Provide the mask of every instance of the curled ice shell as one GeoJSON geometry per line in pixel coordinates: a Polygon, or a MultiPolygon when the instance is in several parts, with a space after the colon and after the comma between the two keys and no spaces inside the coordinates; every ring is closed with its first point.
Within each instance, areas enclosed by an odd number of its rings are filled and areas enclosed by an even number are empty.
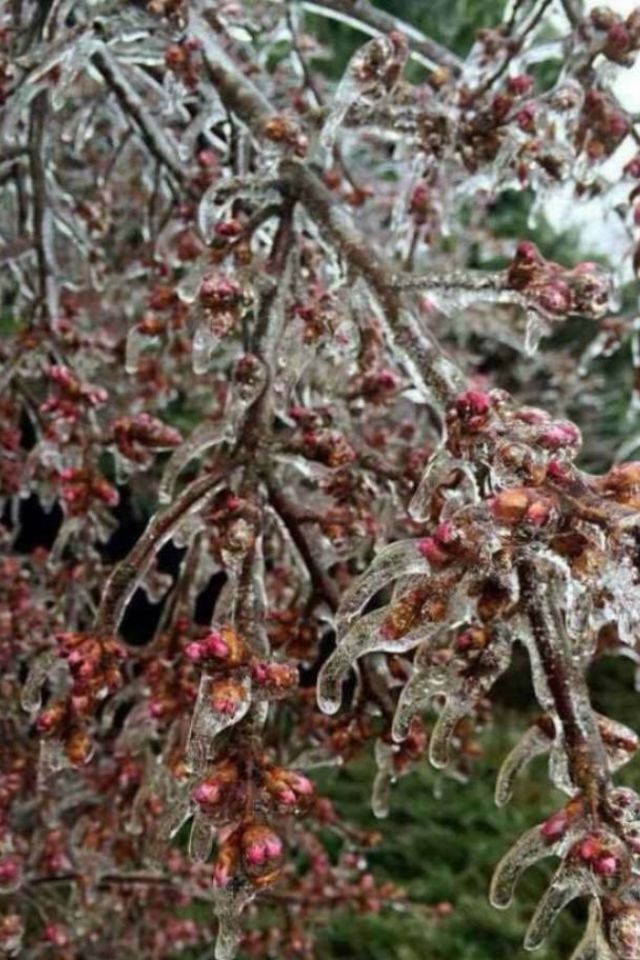
{"type": "Polygon", "coordinates": [[[126,608],[139,584],[156,555],[173,536],[177,527],[182,525],[201,510],[222,485],[221,474],[209,473],[195,479],[180,494],[172,504],[156,512],[141,537],[125,559],[114,568],[104,588],[94,628],[96,632],[103,635],[115,633],[126,608]]]}
{"type": "Polygon", "coordinates": [[[166,464],[158,489],[158,500],[161,505],[168,505],[172,500],[177,479],[184,468],[194,459],[200,456],[210,448],[219,444],[224,440],[228,427],[225,422],[212,423],[207,422],[195,428],[182,444],[173,451],[166,464]]]}
{"type": "Polygon", "coordinates": [[[430,572],[430,565],[420,551],[420,539],[412,539],[390,544],[378,553],[367,570],[350,588],[343,597],[337,621],[339,635],[344,633],[352,621],[375,594],[400,576],[425,575],[430,572]]]}
{"type": "Polygon", "coordinates": [[[502,858],[496,867],[492,879],[490,889],[490,902],[497,909],[507,909],[512,903],[516,885],[521,874],[528,868],[542,859],[559,853],[560,844],[550,842],[541,830],[541,825],[537,825],[524,833],[515,844],[502,858]]]}
{"type": "Polygon", "coordinates": [[[429,519],[432,499],[436,489],[445,487],[445,496],[448,502],[454,507],[461,506],[467,503],[476,503],[480,500],[477,482],[470,465],[464,461],[452,458],[448,454],[445,448],[441,447],[430,460],[409,505],[408,512],[415,521],[424,521],[429,519]],[[461,482],[447,492],[446,485],[457,470],[462,474],[461,482]]]}
{"type": "Polygon", "coordinates": [[[486,650],[480,653],[474,666],[478,674],[467,676],[467,667],[458,668],[455,658],[450,667],[450,673],[454,674],[452,678],[452,687],[445,697],[445,701],[429,740],[429,758],[432,765],[437,768],[444,768],[449,763],[449,747],[458,722],[473,710],[474,705],[488,692],[499,677],[507,668],[511,659],[512,647],[510,639],[504,632],[494,634],[486,650]]]}
{"type": "Polygon", "coordinates": [[[363,616],[339,642],[337,648],[322,667],[318,680],[318,702],[324,713],[335,713],[339,709],[341,697],[341,684],[347,671],[361,656],[380,651],[399,654],[407,652],[428,641],[441,630],[441,624],[425,623],[398,637],[389,636],[383,628],[388,615],[388,607],[363,616]]]}
{"type": "Polygon", "coordinates": [[[526,731],[518,742],[506,757],[501,766],[497,778],[495,792],[495,802],[497,806],[504,806],[511,798],[515,780],[530,760],[549,751],[553,742],[544,728],[537,724],[535,724],[526,731]]]}
{"type": "MultiPolygon", "coordinates": [[[[397,703],[393,719],[391,734],[395,743],[401,742],[407,738],[413,718],[426,704],[432,696],[442,692],[442,685],[444,678],[442,672],[436,675],[429,660],[433,644],[429,643],[419,648],[414,659],[413,672],[402,690],[397,703]]],[[[442,636],[446,633],[443,629],[442,636]]]]}
{"type": "Polygon", "coordinates": [[[190,768],[197,771],[203,761],[209,757],[216,737],[224,730],[240,721],[248,712],[251,702],[251,680],[248,675],[238,682],[234,683],[233,688],[229,693],[220,690],[220,680],[203,674],[200,681],[199,689],[187,741],[186,754],[186,761],[190,768]]]}
{"type": "Polygon", "coordinates": [[[524,945],[526,950],[532,951],[541,946],[558,916],[571,901],[581,896],[588,895],[594,893],[593,882],[587,870],[580,868],[575,868],[563,863],[556,872],[550,884],[538,905],[525,934],[524,945]]]}

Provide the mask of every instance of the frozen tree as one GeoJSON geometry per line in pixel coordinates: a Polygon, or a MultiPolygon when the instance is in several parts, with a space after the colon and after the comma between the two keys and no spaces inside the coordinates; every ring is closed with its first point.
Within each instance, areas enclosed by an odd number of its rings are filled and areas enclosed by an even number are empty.
{"type": "Polygon", "coordinates": [[[578,896],[589,901],[589,926],[572,960],[636,960],[640,955],[640,797],[612,779],[639,746],[634,732],[593,710],[585,674],[602,654],[640,655],[640,462],[616,463],[597,476],[576,465],[582,432],[566,411],[585,389],[594,361],[619,349],[640,365],[635,280],[640,261],[640,132],[616,96],[615,75],[631,66],[640,43],[640,9],[624,17],[607,7],[584,11],[580,0],[513,0],[495,28],[480,30],[464,59],[367,0],[10,0],[0,12],[1,459],[0,664],[0,951],[23,958],[164,957],[215,941],[216,960],[231,958],[242,943],[253,956],[312,957],[314,928],[336,905],[409,907],[401,890],[375,880],[361,855],[374,838],[341,818],[314,784],[314,769],[375,752],[374,813],[386,815],[392,782],[423,760],[453,773],[464,763],[465,742],[487,719],[490,692],[519,643],[527,652],[541,716],[504,761],[495,800],[505,805],[527,760],[546,753],[551,782],[566,794],[566,805],[524,834],[497,865],[490,900],[507,908],[521,872],[544,857],[558,864],[525,935],[525,947],[538,948],[561,909],[578,896]],[[502,196],[528,192],[541,212],[569,189],[576,205],[595,196],[622,224],[627,251],[611,272],[592,262],[553,263],[532,242],[501,236],[490,213],[502,196]],[[326,72],[326,18],[358,36],[359,43],[337,83],[326,72]],[[577,316],[588,335],[581,358],[561,353],[562,332],[577,316]],[[512,351],[509,393],[491,361],[497,343],[512,351]],[[283,920],[271,932],[251,921],[263,905],[283,920]],[[622,151],[629,157],[613,181],[603,171],[622,151]],[[553,391],[527,383],[532,370],[545,372],[553,391]],[[328,831],[342,844],[337,859],[325,847],[328,831]]]}

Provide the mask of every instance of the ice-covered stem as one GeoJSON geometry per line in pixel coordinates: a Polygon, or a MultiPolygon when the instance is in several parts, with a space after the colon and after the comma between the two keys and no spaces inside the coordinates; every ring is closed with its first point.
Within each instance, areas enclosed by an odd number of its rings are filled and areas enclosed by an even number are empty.
{"type": "Polygon", "coordinates": [[[48,108],[48,94],[46,90],[37,94],[34,98],[31,107],[29,129],[29,142],[28,153],[33,203],[32,225],[38,270],[37,303],[38,308],[46,313],[49,300],[49,287],[53,280],[47,240],[46,218],[49,216],[46,183],[46,176],[43,152],[43,142],[45,125],[48,108]]]}
{"type": "Polygon", "coordinates": [[[321,16],[338,19],[349,24],[367,34],[374,37],[390,33],[394,31],[402,33],[407,39],[412,54],[428,67],[433,65],[446,68],[456,77],[462,72],[462,64],[458,57],[450,51],[425,35],[414,26],[401,20],[386,11],[381,10],[366,0],[325,0],[321,3],[305,0],[303,6],[310,12],[321,16]]]}
{"type": "Polygon", "coordinates": [[[225,471],[220,468],[195,479],[169,507],[156,513],[144,533],[124,560],[115,567],[104,588],[94,627],[95,633],[99,636],[115,634],[121,616],[128,600],[151,560],[177,525],[192,511],[200,507],[218,484],[225,471]]]}
{"type": "Polygon", "coordinates": [[[277,112],[253,83],[243,75],[233,62],[219,46],[205,20],[191,9],[189,17],[189,30],[202,44],[202,50],[209,77],[215,87],[222,102],[229,111],[237,116],[258,136],[262,135],[267,124],[277,116],[277,112]]]}
{"type": "Polygon", "coordinates": [[[594,815],[602,805],[609,780],[607,758],[590,700],[585,678],[569,649],[561,612],[548,594],[549,585],[542,582],[532,560],[524,559],[517,565],[524,607],[529,620],[534,646],[562,729],[569,770],[574,785],[582,794],[594,815]]]}
{"type": "Polygon", "coordinates": [[[333,195],[305,164],[293,159],[284,159],[280,169],[290,191],[300,202],[343,257],[355,275],[362,277],[377,299],[384,313],[392,338],[407,372],[419,388],[431,394],[445,407],[450,406],[458,392],[464,388],[464,376],[445,356],[442,349],[433,336],[420,328],[411,311],[404,306],[402,298],[395,285],[395,275],[383,258],[374,251],[369,243],[356,229],[333,195]]]}
{"type": "Polygon", "coordinates": [[[179,161],[177,151],[169,140],[165,132],[158,126],[141,99],[126,78],[116,60],[104,47],[93,55],[93,62],[109,88],[113,91],[123,112],[130,117],[150,152],[160,164],[167,168],[181,187],[188,190],[188,185],[183,165],[179,161]]]}

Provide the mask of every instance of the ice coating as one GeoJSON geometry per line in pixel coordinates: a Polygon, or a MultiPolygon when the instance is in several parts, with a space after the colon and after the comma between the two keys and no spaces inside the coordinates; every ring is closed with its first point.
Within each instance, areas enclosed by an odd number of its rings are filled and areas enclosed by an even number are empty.
{"type": "Polygon", "coordinates": [[[193,816],[189,838],[189,855],[193,861],[205,863],[209,858],[213,844],[213,829],[206,815],[196,808],[193,816]]]}
{"type": "Polygon", "coordinates": [[[373,815],[382,820],[388,816],[390,804],[390,786],[394,779],[394,769],[393,760],[394,752],[397,748],[379,738],[375,744],[375,759],[377,770],[372,786],[371,803],[373,815]]]}
{"type": "Polygon", "coordinates": [[[536,723],[527,730],[518,742],[505,758],[500,768],[496,782],[495,795],[496,806],[504,806],[511,799],[515,780],[527,764],[536,757],[548,752],[551,748],[553,742],[546,727],[536,723]]]}
{"type": "Polygon", "coordinates": [[[376,593],[395,579],[401,571],[402,576],[424,575],[430,573],[430,565],[420,552],[420,539],[391,543],[378,553],[365,573],[351,586],[342,599],[338,620],[338,631],[343,634],[345,630],[366,604],[376,593]]]}
{"type": "Polygon", "coordinates": [[[201,455],[207,450],[222,442],[227,432],[227,427],[225,423],[204,423],[194,429],[187,439],[178,447],[174,450],[168,460],[158,488],[158,503],[165,505],[170,503],[173,497],[174,488],[179,475],[191,460],[201,455]]]}
{"type": "Polygon", "coordinates": [[[549,856],[556,854],[558,846],[550,841],[539,825],[525,832],[516,843],[503,857],[495,869],[491,883],[490,892],[490,900],[495,909],[507,909],[512,902],[516,885],[520,876],[528,867],[549,856]]]}
{"type": "Polygon", "coordinates": [[[591,892],[593,887],[590,877],[582,870],[562,864],[554,875],[545,893],[539,903],[527,929],[524,940],[525,949],[531,951],[538,949],[542,944],[558,916],[567,905],[575,899],[591,892]]]}
{"type": "Polygon", "coordinates": [[[216,737],[224,730],[240,721],[247,713],[251,704],[251,678],[247,675],[239,682],[232,684],[204,674],[201,678],[188,736],[186,751],[186,762],[195,771],[202,769],[202,764],[210,756],[216,737]]]}
{"type": "Polygon", "coordinates": [[[219,925],[215,947],[215,960],[234,960],[242,933],[241,918],[242,911],[255,898],[255,890],[242,881],[237,881],[226,887],[219,888],[215,893],[214,908],[219,925]]]}

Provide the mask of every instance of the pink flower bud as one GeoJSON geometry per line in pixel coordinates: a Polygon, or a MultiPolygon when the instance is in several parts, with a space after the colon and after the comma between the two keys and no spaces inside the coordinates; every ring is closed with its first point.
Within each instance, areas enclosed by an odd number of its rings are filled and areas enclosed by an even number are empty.
{"type": "Polygon", "coordinates": [[[565,809],[555,813],[543,823],[540,828],[540,832],[550,843],[554,843],[563,837],[569,824],[569,817],[565,809]]]}
{"type": "Polygon", "coordinates": [[[4,884],[4,885],[13,883],[19,875],[20,871],[20,864],[17,858],[13,857],[8,857],[0,861],[0,884],[4,884]]]}
{"type": "Polygon", "coordinates": [[[195,802],[202,806],[211,806],[216,804],[220,797],[220,788],[218,784],[209,780],[202,783],[195,788],[192,793],[192,797],[195,802]]]}
{"type": "Polygon", "coordinates": [[[205,653],[204,646],[195,640],[187,645],[184,652],[186,657],[194,662],[198,662],[203,659],[205,653]]]}
{"type": "Polygon", "coordinates": [[[441,545],[431,536],[419,540],[416,545],[420,554],[431,563],[435,565],[446,563],[449,559],[447,555],[443,550],[441,545]]]}
{"type": "Polygon", "coordinates": [[[200,642],[205,656],[210,656],[218,658],[224,658],[228,656],[229,652],[229,648],[218,631],[214,630],[209,634],[200,642]]]}
{"type": "Polygon", "coordinates": [[[579,445],[581,438],[580,430],[572,423],[568,421],[557,421],[550,424],[538,437],[538,442],[547,449],[555,451],[566,447],[579,445]]]}
{"type": "Polygon", "coordinates": [[[489,412],[491,405],[491,397],[486,393],[481,391],[470,389],[459,395],[456,399],[455,404],[455,408],[459,416],[464,419],[477,418],[484,418],[489,412]]]}
{"type": "Polygon", "coordinates": [[[534,83],[534,79],[531,75],[525,74],[521,74],[507,78],[507,87],[510,93],[517,96],[521,96],[527,94],[532,90],[534,83]]]}
{"type": "Polygon", "coordinates": [[[596,858],[593,864],[593,868],[594,872],[602,876],[611,876],[618,872],[620,864],[618,859],[612,854],[605,854],[596,858]]]}

